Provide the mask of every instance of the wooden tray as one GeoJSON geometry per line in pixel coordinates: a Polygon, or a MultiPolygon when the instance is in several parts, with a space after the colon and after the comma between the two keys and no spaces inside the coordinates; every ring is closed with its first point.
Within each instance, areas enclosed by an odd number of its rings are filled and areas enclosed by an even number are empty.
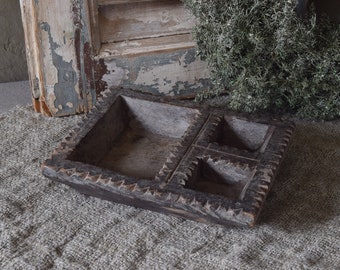
{"type": "Polygon", "coordinates": [[[269,119],[255,119],[250,116],[238,115],[222,110],[208,107],[198,108],[196,103],[164,100],[160,97],[138,93],[124,89],[113,89],[98,106],[89,113],[86,120],[61,142],[50,158],[42,166],[42,171],[45,176],[76,188],[79,192],[112,201],[187,218],[202,222],[226,225],[239,225],[254,226],[274,179],[285,152],[294,128],[292,123],[269,119]]]}

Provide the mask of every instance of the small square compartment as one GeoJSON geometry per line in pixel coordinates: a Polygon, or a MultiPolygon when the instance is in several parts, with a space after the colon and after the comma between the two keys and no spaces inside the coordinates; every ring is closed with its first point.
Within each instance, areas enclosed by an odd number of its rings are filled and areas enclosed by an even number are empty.
{"type": "Polygon", "coordinates": [[[230,117],[224,116],[221,120],[216,129],[214,134],[211,139],[210,142],[218,144],[222,146],[226,146],[252,152],[258,151],[262,147],[266,140],[270,140],[270,125],[244,120],[240,118],[236,117],[230,117]]]}
{"type": "Polygon", "coordinates": [[[198,114],[198,110],[144,100],[137,99],[125,96],[119,96],[106,114],[91,130],[80,142],[68,158],[73,161],[77,161],[113,171],[119,174],[136,178],[152,180],[161,169],[172,149],[181,139],[198,114]]]}
{"type": "Polygon", "coordinates": [[[234,163],[228,160],[207,158],[199,158],[198,163],[192,173],[192,177],[189,178],[185,186],[187,188],[197,191],[221,196],[233,200],[238,200],[242,199],[246,187],[253,178],[255,173],[255,167],[245,163],[242,164],[238,163],[234,163]]]}

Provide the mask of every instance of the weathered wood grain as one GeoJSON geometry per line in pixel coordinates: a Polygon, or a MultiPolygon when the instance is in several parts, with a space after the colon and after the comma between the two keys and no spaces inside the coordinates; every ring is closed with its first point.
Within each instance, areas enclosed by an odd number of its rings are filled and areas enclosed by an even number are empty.
{"type": "Polygon", "coordinates": [[[92,50],[90,43],[91,41],[88,22],[89,12],[88,2],[79,0],[75,1],[61,0],[57,2],[52,0],[46,1],[22,0],[21,5],[26,41],[30,79],[36,110],[50,116],[59,116],[87,112],[94,104],[96,97],[95,93],[93,72],[89,72],[92,68],[91,60],[92,50]]]}
{"type": "Polygon", "coordinates": [[[112,86],[123,86],[151,93],[165,95],[187,95],[206,88],[210,86],[209,71],[206,64],[196,58],[193,41],[190,32],[194,22],[185,9],[183,4],[180,0],[172,1],[168,0],[160,1],[111,1],[89,0],[69,0],[51,1],[21,0],[22,15],[25,32],[30,79],[35,110],[50,116],[60,116],[86,112],[92,108],[101,92],[112,86]]]}
{"type": "Polygon", "coordinates": [[[107,82],[107,87],[118,87],[120,86],[140,91],[152,93],[158,95],[165,95],[172,96],[192,94],[210,87],[210,74],[206,63],[197,59],[195,49],[182,49],[160,52],[145,53],[136,56],[132,55],[125,57],[118,56],[114,57],[102,58],[107,69],[107,73],[103,75],[103,80],[107,82]]]}
{"type": "Polygon", "coordinates": [[[193,18],[184,7],[182,1],[175,1],[170,0],[166,1],[138,2],[131,4],[120,4],[107,6],[99,8],[99,23],[102,43],[123,41],[128,40],[134,40],[153,37],[168,36],[179,34],[190,33],[195,23],[193,18]]]}
{"type": "Polygon", "coordinates": [[[26,53],[30,83],[32,94],[33,105],[35,110],[36,111],[45,115],[51,116],[51,112],[46,103],[46,95],[45,82],[43,74],[43,66],[41,53],[42,53],[40,40],[39,39],[38,14],[33,0],[20,0],[20,4],[25,38],[26,49],[26,53]]]}
{"type": "Polygon", "coordinates": [[[194,42],[191,34],[181,34],[183,35],[167,36],[155,38],[149,38],[138,40],[117,42],[111,43],[102,44],[101,49],[99,53],[96,57],[97,59],[102,58],[108,59],[118,57],[132,57],[146,55],[154,53],[170,52],[176,50],[182,49],[183,50],[187,49],[191,49],[195,47],[195,42],[194,42]]]}
{"type": "Polygon", "coordinates": [[[98,0],[98,5],[101,6],[117,4],[131,3],[152,2],[156,2],[168,1],[166,0],[98,0]]]}
{"type": "Polygon", "coordinates": [[[90,42],[92,46],[94,56],[98,54],[101,48],[101,44],[99,27],[98,14],[98,0],[87,0],[88,5],[84,7],[88,7],[88,12],[85,13],[89,16],[86,19],[89,25],[90,31],[90,42]]]}

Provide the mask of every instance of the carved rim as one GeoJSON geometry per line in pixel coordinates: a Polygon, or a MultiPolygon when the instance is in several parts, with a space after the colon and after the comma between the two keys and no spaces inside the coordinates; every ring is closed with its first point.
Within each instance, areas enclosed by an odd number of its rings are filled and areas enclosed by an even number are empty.
{"type": "Polygon", "coordinates": [[[191,102],[185,103],[167,100],[167,104],[197,109],[199,113],[179,144],[169,153],[168,158],[153,181],[133,178],[91,165],[69,160],[68,157],[79,143],[96,124],[120,95],[151,101],[162,102],[162,97],[157,97],[124,89],[116,89],[106,92],[95,108],[87,115],[85,120],[78,126],[64,139],[59,144],[50,157],[42,166],[42,171],[45,176],[77,188],[82,192],[114,201],[122,202],[115,197],[125,197],[144,203],[141,207],[156,210],[157,206],[161,206],[161,212],[165,212],[199,221],[221,224],[254,226],[269,192],[294,130],[294,123],[264,119],[255,122],[264,123],[272,127],[270,137],[266,142],[266,151],[253,153],[228,147],[219,147],[208,142],[208,138],[221,120],[221,115],[227,114],[224,110],[212,109],[199,109],[191,102]],[[255,168],[253,177],[247,184],[242,193],[242,198],[235,200],[220,196],[191,189],[185,187],[185,183],[192,173],[200,155],[216,159],[223,159],[242,166],[250,165],[255,168]]]}

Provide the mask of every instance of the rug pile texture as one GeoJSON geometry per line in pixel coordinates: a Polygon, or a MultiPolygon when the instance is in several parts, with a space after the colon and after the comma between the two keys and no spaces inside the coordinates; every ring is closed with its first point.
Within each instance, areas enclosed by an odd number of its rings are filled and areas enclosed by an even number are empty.
{"type": "Polygon", "coordinates": [[[276,181],[257,226],[251,229],[243,228],[230,228],[199,223],[113,203],[80,194],[75,190],[62,184],[54,182],[41,175],[40,165],[69,131],[82,120],[82,116],[59,118],[47,118],[35,113],[28,107],[20,107],[0,116],[0,269],[160,269],[340,269],[340,123],[319,123],[296,121],[297,126],[291,146],[278,175],[276,181]]]}

